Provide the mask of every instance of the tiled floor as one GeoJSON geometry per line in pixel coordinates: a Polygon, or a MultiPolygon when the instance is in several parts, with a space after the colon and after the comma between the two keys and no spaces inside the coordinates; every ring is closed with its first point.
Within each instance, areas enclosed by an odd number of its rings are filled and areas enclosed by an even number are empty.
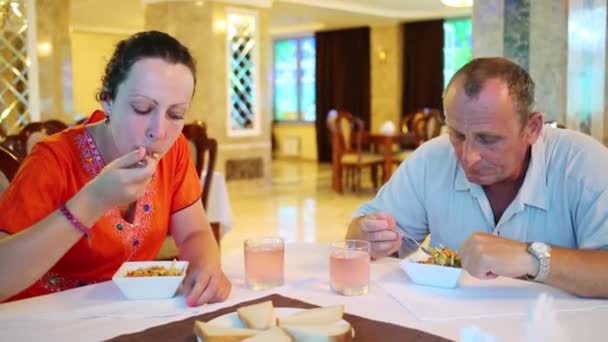
{"type": "Polygon", "coordinates": [[[319,165],[313,162],[283,161],[274,161],[272,167],[272,179],[270,185],[260,181],[232,181],[227,183],[234,219],[234,226],[222,239],[221,246],[223,254],[229,254],[241,248],[244,240],[250,237],[268,235],[278,235],[284,238],[286,242],[295,241],[304,241],[326,243],[344,237],[347,226],[354,211],[363,201],[373,197],[375,192],[372,188],[367,175],[363,175],[363,190],[356,194],[347,191],[344,195],[338,195],[331,188],[331,165],[319,165]]]}

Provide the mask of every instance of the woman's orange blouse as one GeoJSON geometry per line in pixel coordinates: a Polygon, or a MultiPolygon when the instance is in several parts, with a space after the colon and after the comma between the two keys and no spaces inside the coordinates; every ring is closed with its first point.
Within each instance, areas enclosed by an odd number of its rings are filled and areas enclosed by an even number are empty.
{"type": "MultiPolygon", "coordinates": [[[[181,135],[160,162],[157,169],[144,195],[137,201],[133,223],[124,220],[118,208],[114,208],[104,214],[91,229],[89,241],[83,236],[45,275],[30,287],[9,300],[20,299],[64,290],[93,283],[109,280],[123,262],[153,260],[159,251],[168,231],[171,214],[187,207],[199,200],[202,192],[200,181],[190,157],[189,146],[185,136],[181,135]]],[[[12,235],[31,226],[58,209],[61,204],[69,200],[100,172],[105,164],[92,138],[85,127],[80,125],[49,137],[37,144],[22,164],[17,174],[0,200],[0,230],[12,235]]]]}

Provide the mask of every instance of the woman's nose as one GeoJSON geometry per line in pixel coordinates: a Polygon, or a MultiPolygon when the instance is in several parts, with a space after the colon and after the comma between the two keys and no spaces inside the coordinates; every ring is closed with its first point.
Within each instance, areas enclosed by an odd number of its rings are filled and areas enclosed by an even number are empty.
{"type": "Polygon", "coordinates": [[[147,130],[146,135],[149,140],[154,141],[160,140],[164,138],[166,131],[165,125],[166,121],[163,115],[153,115],[153,116],[148,126],[147,130]]]}

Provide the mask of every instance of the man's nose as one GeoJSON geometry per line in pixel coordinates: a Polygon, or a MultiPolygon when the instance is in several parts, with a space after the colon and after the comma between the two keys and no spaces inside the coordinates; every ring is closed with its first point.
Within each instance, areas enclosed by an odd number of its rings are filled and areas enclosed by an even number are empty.
{"type": "Polygon", "coordinates": [[[470,167],[474,165],[481,159],[480,154],[474,143],[470,141],[466,141],[464,145],[462,159],[465,167],[470,167]]]}

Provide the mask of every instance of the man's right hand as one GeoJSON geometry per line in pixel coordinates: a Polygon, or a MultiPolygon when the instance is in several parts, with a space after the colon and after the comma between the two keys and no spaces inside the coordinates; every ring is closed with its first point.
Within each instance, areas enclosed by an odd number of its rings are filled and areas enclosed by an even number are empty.
{"type": "Polygon", "coordinates": [[[401,248],[402,242],[402,235],[398,230],[395,220],[389,215],[385,213],[373,213],[358,219],[359,233],[360,239],[365,240],[370,242],[371,254],[371,258],[378,259],[390,255],[396,252],[401,248]]]}
{"type": "Polygon", "coordinates": [[[151,180],[159,161],[155,155],[151,156],[146,154],[146,149],[140,146],[137,150],[130,152],[106,165],[102,171],[88,184],[86,188],[100,205],[101,209],[106,210],[116,206],[124,206],[136,201],[144,194],[147,186],[151,180]]]}

